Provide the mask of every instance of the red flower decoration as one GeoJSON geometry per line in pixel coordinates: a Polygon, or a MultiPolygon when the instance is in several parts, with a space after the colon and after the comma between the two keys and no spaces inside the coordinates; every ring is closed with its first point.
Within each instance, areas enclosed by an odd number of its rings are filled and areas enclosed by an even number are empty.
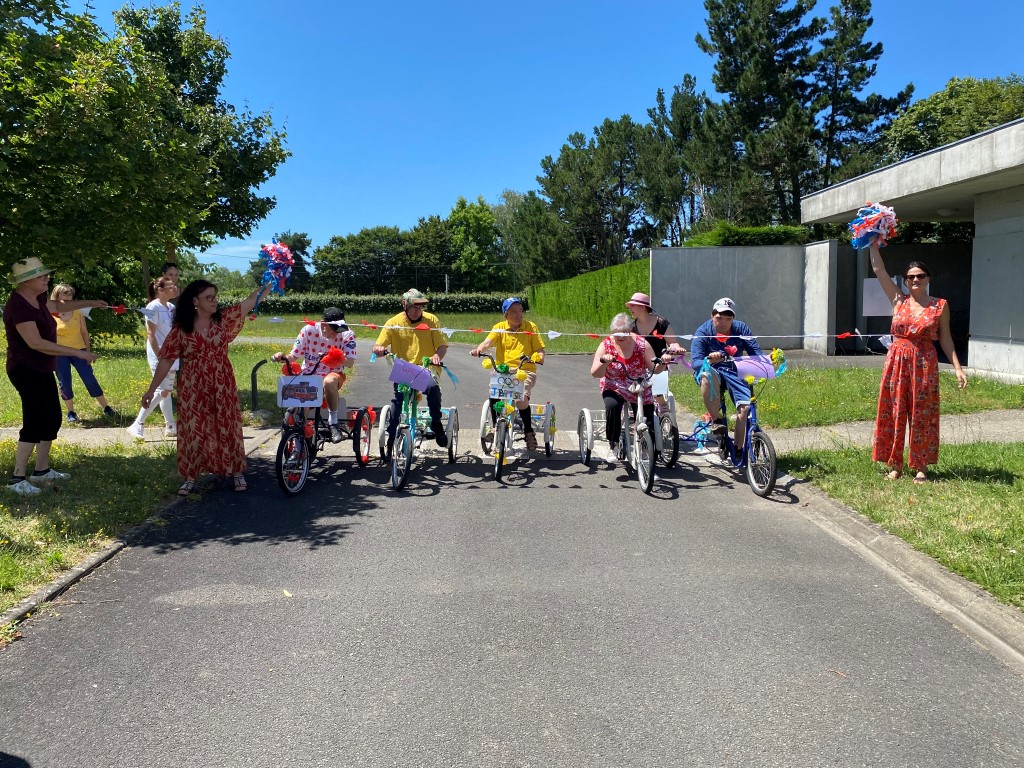
{"type": "Polygon", "coordinates": [[[725,345],[725,350],[730,356],[734,356],[738,353],[738,348],[734,345],[725,345]]]}
{"type": "Polygon", "coordinates": [[[345,353],[340,349],[336,347],[332,347],[321,359],[321,364],[329,368],[334,368],[343,364],[346,358],[345,353]]]}
{"type": "Polygon", "coordinates": [[[118,315],[125,314],[127,310],[123,304],[119,304],[119,305],[112,307],[113,312],[118,315]]]}

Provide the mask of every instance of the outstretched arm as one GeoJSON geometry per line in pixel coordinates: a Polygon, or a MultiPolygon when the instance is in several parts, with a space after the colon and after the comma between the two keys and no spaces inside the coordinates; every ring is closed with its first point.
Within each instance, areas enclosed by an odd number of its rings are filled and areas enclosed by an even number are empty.
{"type": "Polygon", "coordinates": [[[872,242],[869,248],[870,262],[872,269],[878,280],[884,293],[891,304],[894,304],[899,294],[899,292],[892,280],[886,269],[880,253],[880,249],[877,240],[872,242]]]}

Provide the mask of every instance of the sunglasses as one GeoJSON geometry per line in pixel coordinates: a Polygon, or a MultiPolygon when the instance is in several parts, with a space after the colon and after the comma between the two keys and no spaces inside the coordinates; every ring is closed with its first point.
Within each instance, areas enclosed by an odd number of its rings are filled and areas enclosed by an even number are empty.
{"type": "Polygon", "coordinates": [[[923,273],[917,273],[913,274],[909,274],[905,275],[905,280],[908,282],[918,280],[918,281],[927,279],[929,276],[923,273]]]}

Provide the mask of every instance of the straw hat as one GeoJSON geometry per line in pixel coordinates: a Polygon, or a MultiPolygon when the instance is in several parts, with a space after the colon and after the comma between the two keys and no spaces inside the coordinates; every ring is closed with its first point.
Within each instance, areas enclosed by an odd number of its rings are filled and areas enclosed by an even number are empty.
{"type": "Polygon", "coordinates": [[[18,285],[28,280],[44,275],[52,273],[54,270],[46,268],[39,259],[35,257],[30,257],[23,260],[13,263],[11,276],[7,280],[12,285],[18,285]]]}

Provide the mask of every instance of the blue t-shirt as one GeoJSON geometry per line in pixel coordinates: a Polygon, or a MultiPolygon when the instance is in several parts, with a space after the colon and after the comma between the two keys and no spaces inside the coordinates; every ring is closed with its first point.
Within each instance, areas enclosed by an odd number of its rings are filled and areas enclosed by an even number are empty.
{"type": "Polygon", "coordinates": [[[691,364],[694,371],[698,371],[701,367],[705,358],[712,352],[725,352],[725,346],[734,346],[737,350],[732,356],[737,357],[745,353],[749,355],[760,355],[764,354],[753,335],[751,329],[744,323],[735,319],[732,324],[731,335],[724,341],[720,341],[717,337],[713,322],[710,318],[696,330],[691,345],[691,364]],[[745,339],[740,337],[750,337],[745,339]]]}

